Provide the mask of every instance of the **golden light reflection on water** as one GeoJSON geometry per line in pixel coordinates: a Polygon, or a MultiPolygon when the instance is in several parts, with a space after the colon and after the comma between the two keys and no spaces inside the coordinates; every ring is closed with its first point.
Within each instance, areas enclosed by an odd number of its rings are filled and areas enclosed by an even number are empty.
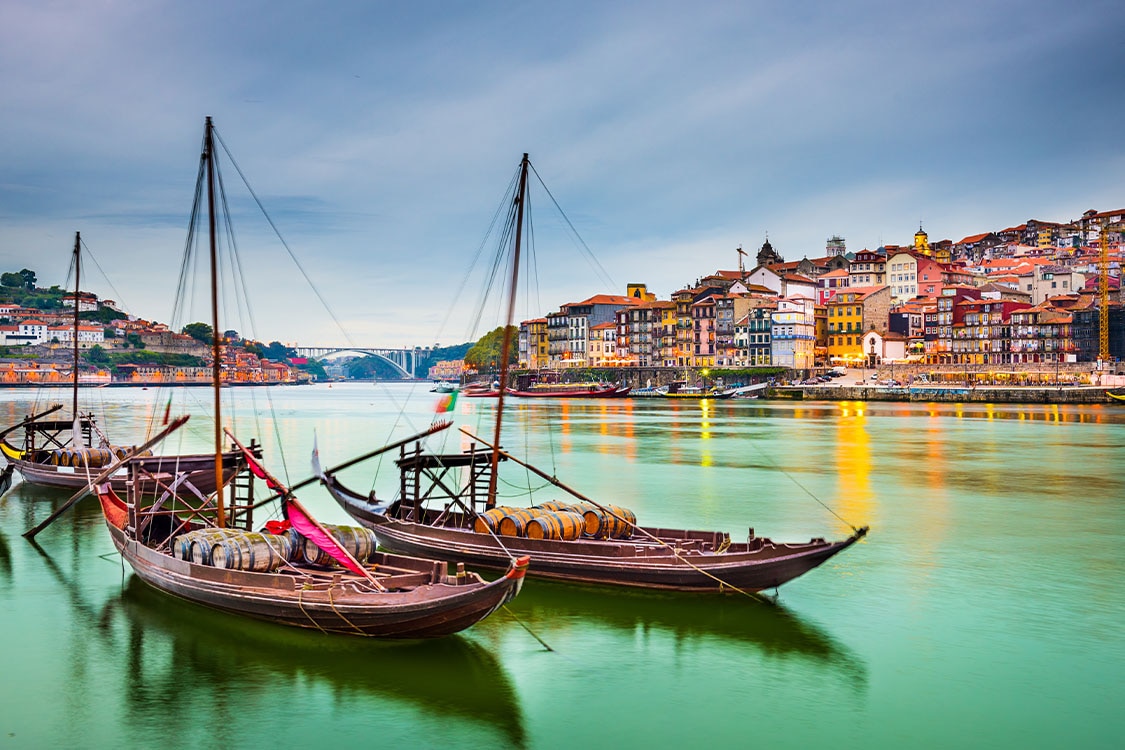
{"type": "Polygon", "coordinates": [[[870,521],[874,507],[870,483],[872,460],[869,436],[862,402],[840,402],[840,418],[836,422],[838,437],[836,444],[836,473],[839,484],[839,491],[834,505],[841,516],[853,523],[866,523],[870,521]]]}

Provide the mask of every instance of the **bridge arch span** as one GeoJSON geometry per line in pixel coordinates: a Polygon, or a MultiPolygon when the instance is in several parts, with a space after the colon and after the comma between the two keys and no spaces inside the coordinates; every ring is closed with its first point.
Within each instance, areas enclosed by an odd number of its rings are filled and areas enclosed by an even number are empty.
{"type": "Polygon", "coordinates": [[[389,364],[402,375],[408,378],[416,378],[416,368],[418,355],[416,349],[392,349],[377,347],[305,347],[299,346],[294,348],[298,356],[319,360],[326,359],[329,355],[348,353],[377,357],[389,364]]]}

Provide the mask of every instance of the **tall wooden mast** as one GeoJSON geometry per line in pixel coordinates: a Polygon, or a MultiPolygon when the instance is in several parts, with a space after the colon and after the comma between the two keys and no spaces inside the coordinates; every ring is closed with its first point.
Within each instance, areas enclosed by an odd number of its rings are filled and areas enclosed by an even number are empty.
{"type": "Polygon", "coordinates": [[[496,419],[492,447],[491,464],[486,505],[489,509],[496,505],[496,493],[497,473],[500,451],[500,438],[504,397],[509,371],[510,342],[509,331],[514,318],[521,250],[522,229],[524,216],[527,176],[529,163],[528,154],[524,152],[520,167],[520,177],[516,202],[516,222],[515,239],[506,320],[502,333],[501,357],[496,419]]]}
{"type": "MultiPolygon", "coordinates": [[[[79,376],[79,339],[80,299],[80,232],[76,232],[75,242],[73,251],[75,272],[75,287],[73,341],[73,419],[76,426],[80,425],[78,398],[79,376]]],[[[74,434],[73,439],[75,448],[81,447],[80,434],[74,434]]]]}
{"type": "Polygon", "coordinates": [[[206,119],[203,157],[206,163],[207,177],[207,192],[209,227],[209,241],[211,304],[213,336],[212,341],[212,352],[213,358],[212,375],[214,398],[214,438],[215,460],[214,467],[216,486],[216,522],[219,527],[225,527],[225,512],[223,496],[222,449],[221,388],[221,338],[218,315],[217,246],[216,235],[214,183],[215,179],[213,127],[212,120],[208,115],[206,119]]]}

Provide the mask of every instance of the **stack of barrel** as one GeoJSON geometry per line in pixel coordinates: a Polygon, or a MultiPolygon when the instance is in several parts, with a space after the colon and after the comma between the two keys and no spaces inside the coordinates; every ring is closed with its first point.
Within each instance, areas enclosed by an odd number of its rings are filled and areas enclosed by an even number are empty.
{"type": "MultiPolygon", "coordinates": [[[[109,447],[107,448],[94,448],[62,449],[53,451],[50,456],[50,464],[59,466],[79,468],[100,468],[108,466],[116,460],[124,457],[129,450],[121,447],[109,447]]],[[[136,455],[143,456],[151,456],[152,452],[148,450],[136,455]]]]}
{"type": "Polygon", "coordinates": [[[583,537],[602,539],[618,539],[631,537],[637,517],[631,510],[615,505],[596,505],[587,502],[573,503],[551,501],[528,508],[496,507],[478,515],[474,524],[474,531],[481,533],[497,533],[503,536],[512,536],[536,539],[573,540],[583,537]]]}
{"type": "MultiPolygon", "coordinates": [[[[182,560],[215,567],[260,572],[273,572],[285,563],[306,564],[321,567],[329,567],[336,564],[335,560],[312,541],[291,528],[282,534],[260,533],[228,528],[208,528],[191,531],[173,539],[172,552],[182,560]]],[[[374,534],[369,528],[323,524],[324,528],[359,562],[368,562],[376,552],[377,542],[374,534]]]]}

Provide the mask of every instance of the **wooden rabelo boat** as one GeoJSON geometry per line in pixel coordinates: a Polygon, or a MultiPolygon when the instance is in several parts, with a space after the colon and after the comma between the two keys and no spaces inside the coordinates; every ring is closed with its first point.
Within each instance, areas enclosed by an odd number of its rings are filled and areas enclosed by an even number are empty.
{"type": "MultiPolygon", "coordinates": [[[[459,566],[452,575],[444,562],[376,551],[375,537],[361,527],[328,527],[316,521],[285,486],[269,474],[229,431],[225,433],[240,451],[241,471],[228,484],[220,481],[213,496],[201,492],[181,473],[171,485],[148,483],[149,493],[143,491],[148,458],[128,461],[129,493],[122,498],[108,482],[98,482],[95,488],[114,545],[139,578],[162,592],[219,610],[287,625],[337,633],[390,638],[420,638],[446,635],[468,628],[513,598],[519,592],[529,560],[512,558],[505,574],[491,583],[459,566]],[[267,523],[264,529],[255,532],[254,511],[264,503],[254,501],[254,480],[263,478],[282,508],[284,520],[267,523]]],[[[214,139],[212,121],[207,117],[199,179],[206,180],[208,205],[214,207],[214,139]]],[[[216,456],[222,443],[218,367],[212,376],[215,392],[216,456]]],[[[215,215],[210,209],[212,295],[216,290],[215,215]]],[[[221,362],[217,305],[213,303],[214,361],[221,362]]]]}
{"type": "MultiPolygon", "coordinates": [[[[637,525],[635,516],[624,508],[601,504],[569,488],[550,475],[499,449],[499,439],[504,393],[500,394],[494,436],[491,444],[470,434],[484,449],[448,454],[426,452],[419,441],[410,451],[403,445],[397,462],[400,472],[400,497],[388,505],[345,489],[331,471],[322,474],[326,487],[345,511],[373,530],[381,546],[396,553],[432,556],[493,568],[503,567],[512,555],[530,555],[534,561],[530,575],[601,584],[693,591],[758,591],[775,588],[815,568],[867,535],[867,527],[855,529],[849,537],[834,541],[816,538],[804,543],[782,543],[750,534],[746,542],[735,542],[724,532],[654,528],[637,525]],[[496,504],[497,473],[500,461],[513,460],[576,497],[572,511],[547,508],[549,504],[533,509],[501,509],[496,504]],[[553,513],[558,519],[533,515],[553,513]]],[[[521,163],[517,192],[512,201],[514,229],[504,234],[514,238],[513,271],[509,292],[509,324],[513,310],[518,270],[528,165],[526,153],[521,163]]],[[[504,339],[500,381],[505,383],[509,341],[504,339]]]]}
{"type": "Polygon", "coordinates": [[[1106,395],[1112,400],[1120,402],[1125,402],[1125,393],[1117,393],[1106,391],[1106,395]]]}
{"type": "Polygon", "coordinates": [[[623,397],[629,394],[630,388],[613,384],[601,383],[560,383],[556,384],[542,384],[530,386],[525,389],[511,388],[507,391],[509,395],[522,398],[614,398],[623,397]]]}
{"type": "MultiPolygon", "coordinates": [[[[20,422],[0,431],[0,450],[8,463],[0,479],[0,487],[6,490],[14,470],[20,473],[24,481],[35,485],[73,491],[80,490],[105,467],[126,454],[128,447],[113,445],[97,423],[93,413],[79,411],[79,343],[81,263],[81,235],[76,233],[72,260],[75,277],[75,312],[73,326],[72,419],[58,420],[55,414],[64,407],[60,404],[26,417],[20,422]],[[15,444],[11,439],[22,431],[22,437],[15,444]]],[[[213,453],[156,457],[147,463],[142,482],[157,480],[168,484],[174,473],[189,474],[200,491],[212,492],[216,489],[215,457],[213,453]]],[[[229,480],[239,460],[239,452],[231,450],[222,455],[223,476],[229,480]]],[[[110,479],[116,491],[125,491],[126,473],[123,469],[110,479]]]]}

